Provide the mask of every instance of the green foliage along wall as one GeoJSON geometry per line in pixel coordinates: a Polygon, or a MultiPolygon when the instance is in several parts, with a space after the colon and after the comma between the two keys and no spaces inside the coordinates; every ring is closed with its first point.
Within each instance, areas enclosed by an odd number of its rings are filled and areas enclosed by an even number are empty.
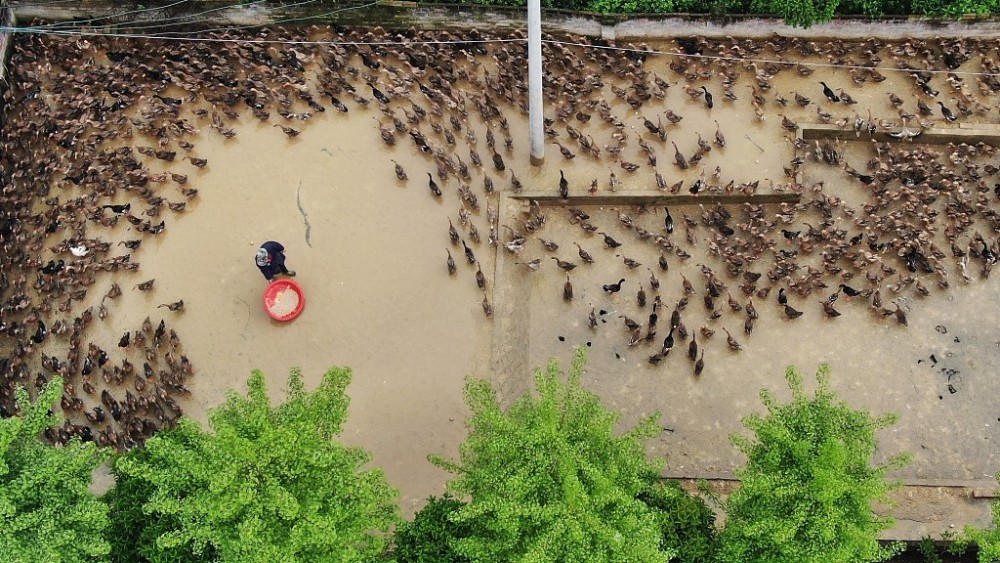
{"type": "Polygon", "coordinates": [[[23,415],[0,420],[0,561],[12,563],[57,563],[105,561],[111,547],[104,538],[109,523],[107,507],[89,491],[93,471],[106,458],[93,443],[81,443],[75,439],[63,447],[56,448],[40,442],[39,436],[46,427],[57,426],[60,422],[51,410],[63,393],[63,381],[57,378],[47,384],[32,404],[24,387],[17,389],[17,401],[23,415]]]}
{"type": "Polygon", "coordinates": [[[294,562],[361,562],[377,560],[388,548],[388,529],[397,522],[396,491],[389,485],[380,469],[362,469],[372,458],[364,449],[343,446],[335,440],[345,420],[349,401],[344,392],[352,376],[349,369],[328,370],[316,391],[305,393],[299,371],[293,369],[288,381],[288,399],[278,407],[269,404],[262,373],[253,371],[247,398],[231,391],[225,403],[210,414],[211,434],[185,418],[177,427],[148,440],[145,447],[118,458],[113,465],[119,485],[108,495],[114,516],[115,561],[232,561],[271,563],[294,562]]]}
{"type": "Polygon", "coordinates": [[[726,501],[727,523],[721,535],[721,560],[725,562],[767,561],[775,563],[856,563],[885,560],[899,550],[901,546],[881,546],[877,541],[878,534],[891,526],[893,520],[876,516],[872,511],[871,502],[883,500],[895,484],[886,480],[886,472],[907,464],[908,456],[900,455],[881,465],[871,466],[871,459],[875,450],[875,431],[896,422],[894,414],[875,418],[865,411],[854,410],[838,399],[829,386],[830,370],[824,363],[817,374],[819,385],[814,397],[805,396],[801,374],[791,366],[785,374],[794,399],[780,404],[768,390],[761,391],[761,398],[768,411],[766,416],[752,415],[744,418],[744,425],[755,434],[753,440],[741,435],[733,435],[733,442],[747,457],[747,465],[737,473],[741,480],[740,488],[726,501]]]}
{"type": "MultiPolygon", "coordinates": [[[[986,15],[1000,13],[1000,0],[652,0],[541,0],[541,7],[606,14],[647,14],[702,13],[719,16],[727,14],[755,14],[782,18],[787,25],[805,27],[828,21],[837,15],[863,15],[872,17],[917,15],[941,18],[957,18],[966,15],[986,15]]],[[[459,3],[505,6],[526,6],[527,0],[466,0],[459,3]]]]}

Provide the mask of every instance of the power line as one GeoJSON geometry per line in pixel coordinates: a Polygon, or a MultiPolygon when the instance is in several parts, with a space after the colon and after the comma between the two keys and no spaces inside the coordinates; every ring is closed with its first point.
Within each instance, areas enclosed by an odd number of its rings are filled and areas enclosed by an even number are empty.
{"type": "MultiPolygon", "coordinates": [[[[139,22],[132,24],[119,26],[124,29],[147,31],[154,29],[174,27],[180,25],[188,25],[197,24],[197,22],[182,21],[200,17],[212,13],[226,10],[237,7],[247,7],[269,1],[270,0],[255,0],[246,3],[238,2],[230,5],[214,8],[197,13],[160,19],[148,22],[139,22]],[[168,23],[170,22],[179,22],[177,23],[168,23]]],[[[304,4],[319,0],[307,0],[304,4]]]]}
{"type": "Polygon", "coordinates": [[[57,4],[63,4],[67,3],[78,2],[78,0],[50,0],[50,1],[34,3],[35,4],[29,4],[19,3],[17,6],[18,9],[25,8],[35,8],[44,7],[57,4]]]}
{"type": "Polygon", "coordinates": [[[44,24],[38,27],[45,29],[64,29],[66,25],[76,25],[83,24],[115,17],[120,17],[149,12],[163,10],[189,2],[190,0],[179,0],[173,3],[163,6],[152,8],[143,8],[117,14],[110,14],[98,17],[81,20],[74,20],[66,22],[56,22],[52,24],[44,24]]]}
{"type": "MultiPolygon", "coordinates": [[[[73,35],[169,41],[184,41],[208,43],[234,43],[255,44],[384,46],[397,45],[440,45],[493,43],[497,44],[526,43],[527,39],[482,39],[476,40],[366,41],[283,40],[277,39],[206,37],[191,35],[183,36],[173,35],[185,32],[163,32],[159,34],[124,33],[91,31],[81,28],[77,30],[54,30],[29,27],[0,27],[0,32],[27,33],[46,35],[73,35]]],[[[589,49],[597,49],[640,54],[648,56],[659,56],[742,63],[785,65],[791,61],[754,58],[669,52],[646,48],[624,47],[547,39],[543,39],[542,43],[589,49]]],[[[961,76],[983,76],[1000,77],[1000,73],[931,69],[908,69],[867,65],[841,64],[812,61],[799,61],[794,64],[807,67],[887,72],[946,74],[961,76]]],[[[376,5],[377,1],[362,5],[347,7],[328,13],[276,21],[267,25],[276,25],[323,17],[344,11],[367,8],[376,5]]],[[[235,31],[263,26],[248,25],[200,30],[196,33],[205,33],[217,31],[235,31]]],[[[300,4],[310,3],[317,0],[306,0],[300,4]]]]}

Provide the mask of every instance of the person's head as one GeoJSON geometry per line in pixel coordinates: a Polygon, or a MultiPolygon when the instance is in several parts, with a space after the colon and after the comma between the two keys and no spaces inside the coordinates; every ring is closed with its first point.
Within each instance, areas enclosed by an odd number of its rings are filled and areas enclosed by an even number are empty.
{"type": "Polygon", "coordinates": [[[270,256],[267,250],[263,248],[259,248],[256,254],[256,264],[261,267],[269,265],[271,260],[270,256]]]}

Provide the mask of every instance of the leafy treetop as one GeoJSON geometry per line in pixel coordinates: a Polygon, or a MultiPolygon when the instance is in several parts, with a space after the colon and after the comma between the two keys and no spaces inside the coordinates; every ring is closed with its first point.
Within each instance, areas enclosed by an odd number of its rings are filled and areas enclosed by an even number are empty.
{"type": "Polygon", "coordinates": [[[469,379],[464,392],[472,414],[468,424],[471,432],[462,447],[459,462],[431,456],[432,462],[458,475],[448,488],[471,499],[449,516],[454,522],[463,524],[468,535],[453,541],[455,551],[472,561],[481,562],[648,562],[667,561],[673,553],[660,547],[661,537],[656,512],[636,497],[659,477],[658,466],[645,458],[644,441],[660,432],[655,414],[619,437],[614,430],[618,415],[602,405],[596,395],[582,387],[580,380],[585,363],[586,349],[577,350],[566,383],[555,361],[534,374],[538,397],[527,394],[517,399],[506,412],[501,410],[494,388],[485,380],[469,379]]]}
{"type": "Polygon", "coordinates": [[[106,459],[93,442],[81,443],[75,439],[62,447],[53,447],[40,441],[39,436],[46,427],[57,426],[60,421],[51,410],[62,394],[63,382],[57,377],[45,386],[33,404],[23,387],[17,389],[16,398],[23,415],[0,420],[0,559],[10,563],[65,562],[85,562],[105,560],[111,548],[103,536],[109,524],[107,507],[89,491],[93,470],[106,459]]]}
{"type": "Polygon", "coordinates": [[[210,414],[211,435],[186,418],[175,428],[148,440],[145,448],[119,458],[113,467],[120,484],[111,502],[126,511],[132,506],[141,506],[141,515],[117,523],[124,544],[118,556],[123,561],[135,556],[127,542],[135,542],[134,550],[147,561],[212,560],[251,562],[358,562],[375,560],[387,547],[386,533],[397,521],[396,494],[379,469],[361,469],[372,457],[361,448],[347,447],[334,440],[345,419],[349,401],[344,392],[352,376],[349,369],[330,369],[315,392],[305,393],[300,372],[293,368],[288,381],[288,401],[278,406],[270,405],[261,371],[252,372],[247,398],[230,391],[225,403],[210,414]]]}
{"type": "Polygon", "coordinates": [[[884,501],[886,493],[899,484],[885,480],[886,471],[906,465],[909,456],[901,454],[874,468],[870,462],[875,450],[875,431],[893,424],[897,418],[892,414],[874,418],[867,412],[852,409],[829,388],[830,368],[824,363],[817,374],[819,385],[814,397],[805,396],[801,374],[793,367],[787,368],[786,377],[794,398],[783,405],[767,390],[761,391],[761,398],[768,411],[766,416],[752,415],[744,419],[744,425],[756,434],[754,440],[735,434],[731,440],[748,458],[746,466],[737,472],[743,484],[727,501],[727,524],[721,536],[723,562],[761,561],[799,563],[864,562],[886,560],[901,548],[897,545],[881,546],[877,541],[878,534],[892,525],[892,519],[876,517],[871,508],[872,501],[884,501]]]}

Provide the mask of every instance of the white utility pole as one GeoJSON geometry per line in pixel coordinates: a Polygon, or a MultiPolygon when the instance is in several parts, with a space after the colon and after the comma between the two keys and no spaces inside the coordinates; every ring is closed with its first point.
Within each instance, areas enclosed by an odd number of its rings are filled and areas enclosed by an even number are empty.
{"type": "Polygon", "coordinates": [[[530,153],[532,165],[539,166],[544,163],[544,140],[543,117],[541,37],[540,15],[540,0],[528,0],[528,43],[529,121],[530,153]]]}

